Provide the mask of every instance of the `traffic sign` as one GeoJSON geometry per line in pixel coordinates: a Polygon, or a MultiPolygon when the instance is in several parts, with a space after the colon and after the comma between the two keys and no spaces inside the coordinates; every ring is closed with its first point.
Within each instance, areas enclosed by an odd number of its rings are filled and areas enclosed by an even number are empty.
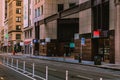
{"type": "Polygon", "coordinates": [[[70,44],[70,48],[74,48],[75,47],[75,43],[71,42],[70,44]]]}
{"type": "Polygon", "coordinates": [[[85,38],[81,38],[81,45],[85,45],[85,38]]]}

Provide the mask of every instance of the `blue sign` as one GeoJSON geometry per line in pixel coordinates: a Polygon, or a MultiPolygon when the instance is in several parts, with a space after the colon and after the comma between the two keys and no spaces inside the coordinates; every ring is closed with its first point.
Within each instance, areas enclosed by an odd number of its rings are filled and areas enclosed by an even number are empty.
{"type": "Polygon", "coordinates": [[[81,38],[81,45],[85,45],[85,38],[81,38]]]}
{"type": "Polygon", "coordinates": [[[33,43],[38,43],[40,41],[37,39],[33,39],[33,43]]]}

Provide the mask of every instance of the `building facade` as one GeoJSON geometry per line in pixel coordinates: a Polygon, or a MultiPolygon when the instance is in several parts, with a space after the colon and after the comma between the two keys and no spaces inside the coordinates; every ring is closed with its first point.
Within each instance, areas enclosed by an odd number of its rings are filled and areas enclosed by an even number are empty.
{"type": "Polygon", "coordinates": [[[22,9],[23,5],[23,0],[9,0],[7,1],[8,3],[8,10],[7,8],[8,12],[7,10],[8,14],[8,30],[9,40],[8,40],[10,44],[10,46],[8,46],[12,49],[10,49],[12,53],[14,51],[12,50],[16,50],[16,52],[22,51],[21,50],[20,42],[23,41],[23,31],[22,33],[23,27],[23,7],[22,9]]]}
{"type": "Polygon", "coordinates": [[[0,27],[0,50],[6,52],[7,48],[6,50],[7,42],[7,41],[5,37],[5,27],[4,22],[6,15],[5,16],[6,7],[5,9],[6,4],[6,0],[1,0],[0,3],[1,4],[3,5],[0,5],[0,14],[1,12],[0,17],[0,24],[1,22],[0,27]]]}
{"type": "MultiPolygon", "coordinates": [[[[83,60],[94,60],[95,55],[96,56],[100,56],[101,57],[103,62],[114,63],[119,63],[119,37],[119,18],[120,20],[119,13],[119,7],[120,1],[118,0],[79,0],[79,6],[75,8],[69,8],[67,5],[66,8],[64,3],[65,3],[69,4],[68,3],[63,1],[62,5],[62,1],[54,1],[56,0],[47,1],[43,0],[43,2],[44,4],[35,2],[35,20],[34,18],[35,26],[35,35],[34,50],[39,52],[35,54],[52,56],[55,55],[59,56],[63,56],[64,54],[67,56],[72,56],[71,53],[75,56],[77,55],[77,56],[81,54],[83,60]],[[83,40],[84,37],[85,43],[86,44],[79,44],[82,42],[81,39],[83,40]],[[72,51],[70,44],[74,49],[74,51],[72,51]],[[79,13],[79,17],[78,19],[78,14],[76,13],[79,13]],[[53,2],[55,5],[52,5],[53,2]],[[68,26],[69,26],[69,28],[65,27],[68,26]],[[74,12],[70,12],[70,10],[72,11],[74,12]],[[63,8],[63,4],[64,4],[64,7],[63,8]],[[54,6],[56,5],[57,3],[57,6],[54,6]],[[57,52],[57,53],[55,52],[56,50],[57,52]],[[63,9],[64,8],[65,8],[65,10],[63,9]],[[51,11],[52,9],[52,13],[51,11]]],[[[74,5],[73,2],[72,5],[74,5]]]]}
{"type": "Polygon", "coordinates": [[[34,0],[24,0],[23,5],[24,3],[24,8],[23,9],[24,13],[23,14],[24,16],[23,21],[24,19],[23,24],[23,28],[24,34],[23,32],[24,36],[24,53],[27,54],[33,54],[33,49],[32,40],[33,40],[35,35],[34,32],[34,27],[33,29],[34,25],[34,6],[33,8],[34,4],[34,0]]]}
{"type": "MultiPolygon", "coordinates": [[[[87,60],[94,60],[94,57],[97,56],[101,56],[103,62],[116,63],[116,64],[120,62],[119,55],[119,29],[120,23],[119,19],[120,19],[119,15],[120,11],[119,5],[120,1],[118,0],[85,0],[80,0],[80,4],[87,2],[91,3],[91,4],[90,8],[83,10],[79,12],[79,29],[80,39],[83,38],[85,38],[85,45],[82,46],[82,59],[87,60]]],[[[81,45],[80,45],[75,48],[80,47],[81,47],[81,45]]],[[[79,43],[79,42],[80,41],[76,42],[79,43]]],[[[81,52],[80,48],[79,49],[81,52]]]]}
{"type": "Polygon", "coordinates": [[[79,0],[48,0],[50,1],[46,0],[35,0],[34,7],[36,8],[34,9],[35,15],[34,23],[35,33],[35,40],[33,40],[34,48],[34,53],[35,55],[39,55],[56,56],[63,56],[65,52],[65,45],[68,46],[70,42],[72,42],[73,37],[74,39],[74,35],[77,31],[77,34],[79,29],[78,30],[79,25],[78,23],[79,21],[78,16],[79,18],[79,14],[77,12],[76,14],[65,17],[62,19],[53,20],[53,21],[47,23],[41,24],[40,21],[54,14],[59,13],[66,9],[73,7],[79,3],[79,0]],[[64,30],[65,28],[68,29],[68,32],[67,32],[64,30]],[[75,25],[78,27],[74,28],[74,26],[75,25]],[[73,33],[72,31],[73,29],[73,33]],[[74,23],[71,23],[72,22],[74,23]]]}

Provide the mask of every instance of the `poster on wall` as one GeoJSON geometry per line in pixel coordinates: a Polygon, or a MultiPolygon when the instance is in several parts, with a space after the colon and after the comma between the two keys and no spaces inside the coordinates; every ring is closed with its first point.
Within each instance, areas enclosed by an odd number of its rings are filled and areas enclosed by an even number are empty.
{"type": "Polygon", "coordinates": [[[24,28],[27,27],[28,27],[28,0],[24,0],[23,5],[24,5],[23,12],[24,12],[23,15],[23,22],[24,20],[23,24],[24,28]]]}

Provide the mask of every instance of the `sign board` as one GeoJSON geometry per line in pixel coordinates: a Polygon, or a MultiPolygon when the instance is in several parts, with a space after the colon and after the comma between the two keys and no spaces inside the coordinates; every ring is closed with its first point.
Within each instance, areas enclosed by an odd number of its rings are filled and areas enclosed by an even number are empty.
{"type": "Polygon", "coordinates": [[[33,43],[38,43],[40,41],[37,39],[33,39],[33,43]]]}
{"type": "Polygon", "coordinates": [[[49,38],[45,38],[45,42],[50,42],[52,40],[49,38]]]}
{"type": "Polygon", "coordinates": [[[20,42],[20,46],[24,46],[24,42],[20,42]]]}
{"type": "Polygon", "coordinates": [[[94,31],[93,32],[93,37],[96,38],[100,37],[100,31],[98,30],[94,31]]]}
{"type": "Polygon", "coordinates": [[[70,44],[70,48],[74,48],[75,47],[75,43],[71,42],[70,44]]]}
{"type": "Polygon", "coordinates": [[[81,38],[81,45],[85,45],[85,38],[81,38]]]}
{"type": "Polygon", "coordinates": [[[74,34],[74,39],[79,39],[79,33],[75,33],[77,34],[74,34]]]}
{"type": "Polygon", "coordinates": [[[28,0],[22,0],[24,1],[23,4],[24,2],[23,6],[24,4],[23,11],[23,25],[24,29],[26,27],[28,27],[28,0]]]}
{"type": "Polygon", "coordinates": [[[5,34],[5,37],[7,40],[9,36],[7,35],[9,34],[5,34]]]}

